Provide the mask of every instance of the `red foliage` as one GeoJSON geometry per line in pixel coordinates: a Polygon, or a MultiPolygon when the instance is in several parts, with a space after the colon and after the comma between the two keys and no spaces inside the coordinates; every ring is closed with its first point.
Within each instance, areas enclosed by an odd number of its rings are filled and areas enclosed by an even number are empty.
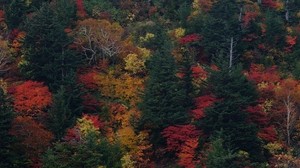
{"type": "Polygon", "coordinates": [[[194,125],[177,125],[175,126],[170,126],[164,129],[162,133],[163,137],[165,137],[167,140],[167,150],[170,151],[176,151],[176,152],[180,151],[182,145],[186,140],[190,139],[197,138],[200,136],[201,132],[199,130],[198,131],[194,125]]]}
{"type": "Polygon", "coordinates": [[[53,137],[52,133],[49,131],[42,125],[38,123],[31,117],[25,116],[26,117],[18,116],[13,120],[12,127],[9,133],[13,135],[21,141],[21,144],[24,149],[26,154],[31,160],[35,160],[40,157],[43,152],[47,150],[47,149],[50,145],[51,140],[52,141],[53,137]]]}
{"type": "Polygon", "coordinates": [[[261,65],[255,64],[251,64],[250,69],[247,75],[248,79],[252,81],[256,84],[263,82],[278,83],[280,81],[280,77],[277,71],[277,67],[276,66],[268,67],[270,68],[265,68],[261,65]]]}
{"type": "Polygon", "coordinates": [[[13,95],[14,101],[14,109],[18,112],[22,113],[26,115],[34,115],[34,113],[37,113],[41,112],[52,103],[52,95],[49,90],[47,86],[43,86],[45,85],[41,82],[39,82],[31,81],[30,80],[25,82],[24,83],[14,87],[14,88],[9,90],[12,95],[13,95]]]}
{"type": "Polygon", "coordinates": [[[258,12],[254,11],[247,11],[249,12],[245,12],[243,19],[242,17],[243,22],[243,26],[246,27],[250,24],[251,21],[256,20],[254,19],[258,16],[258,12]]]}
{"type": "Polygon", "coordinates": [[[204,117],[204,112],[205,108],[206,108],[212,105],[217,99],[212,95],[206,95],[202,96],[195,98],[195,103],[196,109],[192,110],[191,112],[194,119],[198,120],[204,117]]]}
{"type": "Polygon", "coordinates": [[[82,103],[84,107],[84,110],[90,112],[97,112],[97,109],[98,111],[101,105],[101,103],[92,95],[88,93],[89,94],[87,94],[83,96],[82,97],[83,101],[82,103]]]}
{"type": "Polygon", "coordinates": [[[266,126],[269,122],[269,120],[266,113],[264,112],[263,111],[262,107],[258,105],[254,106],[250,106],[245,110],[250,114],[249,118],[250,116],[250,121],[257,124],[257,125],[262,126],[266,126]]]}
{"type": "Polygon", "coordinates": [[[104,125],[105,124],[101,122],[98,115],[92,114],[83,114],[83,118],[88,120],[92,122],[94,127],[98,129],[102,128],[104,125]]]}
{"type": "Polygon", "coordinates": [[[87,14],[85,10],[83,0],[76,0],[77,10],[77,15],[82,18],[83,16],[84,18],[87,14]]]}
{"type": "Polygon", "coordinates": [[[198,147],[198,139],[196,138],[192,138],[194,139],[188,139],[183,145],[179,154],[178,152],[179,162],[178,160],[178,165],[183,167],[186,168],[193,168],[197,167],[194,165],[199,164],[199,160],[196,161],[194,160],[196,153],[195,149],[198,147]]]}
{"type": "Polygon", "coordinates": [[[79,75],[79,82],[83,84],[85,88],[86,88],[93,91],[97,91],[99,88],[99,86],[97,82],[97,73],[94,71],[90,71],[92,72],[87,72],[89,73],[79,75]]]}
{"type": "Polygon", "coordinates": [[[262,128],[258,133],[258,137],[259,137],[264,140],[268,142],[273,142],[277,140],[277,134],[274,126],[270,126],[268,127],[262,128]]]}
{"type": "Polygon", "coordinates": [[[178,164],[181,166],[188,168],[193,168],[195,164],[194,157],[195,159],[195,150],[198,146],[198,141],[199,137],[202,133],[193,125],[177,125],[175,126],[170,126],[164,129],[162,132],[163,137],[167,139],[167,148],[165,148],[169,151],[176,152],[176,153],[179,158],[178,164]]]}
{"type": "Polygon", "coordinates": [[[285,48],[286,53],[287,52],[291,52],[293,47],[296,45],[297,41],[297,36],[293,37],[294,36],[287,36],[286,38],[286,42],[287,46],[285,48]]]}
{"type": "Polygon", "coordinates": [[[68,142],[74,142],[72,143],[76,142],[79,142],[81,139],[81,133],[79,129],[75,127],[67,129],[66,134],[63,139],[68,142]]]}
{"type": "Polygon", "coordinates": [[[0,10],[0,22],[4,21],[5,19],[5,12],[2,10],[0,10]]]}
{"type": "Polygon", "coordinates": [[[189,43],[196,42],[200,40],[201,40],[202,37],[197,34],[189,34],[191,35],[187,35],[183,37],[180,39],[179,38],[179,43],[182,45],[188,44],[189,43]]]}
{"type": "Polygon", "coordinates": [[[10,33],[8,37],[9,41],[13,41],[18,35],[21,31],[19,29],[15,28],[10,32],[10,33]]]}
{"type": "Polygon", "coordinates": [[[278,7],[278,3],[276,1],[272,0],[262,0],[262,5],[263,5],[267,7],[275,9],[278,7]]]}
{"type": "Polygon", "coordinates": [[[192,72],[192,76],[193,78],[197,78],[206,79],[207,78],[207,74],[209,74],[204,70],[205,69],[200,66],[198,64],[197,66],[192,66],[191,68],[192,72]]]}

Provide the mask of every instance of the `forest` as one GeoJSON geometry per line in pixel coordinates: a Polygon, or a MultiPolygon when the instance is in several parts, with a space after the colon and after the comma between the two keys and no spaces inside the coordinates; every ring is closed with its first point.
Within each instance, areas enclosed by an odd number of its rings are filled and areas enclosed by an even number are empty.
{"type": "Polygon", "coordinates": [[[0,168],[300,168],[300,0],[49,0],[0,0],[0,168]]]}

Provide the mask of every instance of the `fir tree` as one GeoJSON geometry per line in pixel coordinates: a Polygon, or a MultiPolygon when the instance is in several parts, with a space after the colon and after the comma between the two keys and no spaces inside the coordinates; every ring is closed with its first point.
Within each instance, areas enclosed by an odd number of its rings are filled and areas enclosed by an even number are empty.
{"type": "Polygon", "coordinates": [[[2,88],[0,88],[0,140],[0,167],[7,168],[27,167],[26,166],[26,162],[23,155],[21,150],[19,149],[15,149],[16,139],[12,136],[9,133],[9,129],[10,130],[13,118],[13,108],[10,104],[10,102],[6,97],[4,93],[2,88]]]}
{"type": "Polygon", "coordinates": [[[169,46],[164,45],[162,49],[157,51],[151,58],[148,65],[149,71],[149,78],[146,84],[146,88],[143,96],[143,100],[140,106],[142,113],[140,121],[141,126],[145,129],[150,129],[152,132],[150,138],[154,145],[158,145],[160,138],[160,132],[168,126],[182,124],[186,123],[188,115],[187,110],[185,103],[186,97],[186,92],[176,75],[176,67],[174,59],[168,50],[169,46]]]}
{"type": "Polygon", "coordinates": [[[59,18],[55,13],[49,4],[44,4],[34,17],[26,23],[27,34],[24,43],[25,61],[26,63],[21,65],[21,69],[25,76],[36,80],[45,82],[52,90],[59,87],[61,83],[60,82],[64,81],[70,73],[74,72],[80,62],[80,57],[68,48],[68,45],[73,41],[68,37],[64,31],[64,24],[60,23],[59,18]]]}
{"type": "Polygon", "coordinates": [[[233,68],[223,68],[222,70],[214,71],[212,72],[210,78],[209,76],[208,82],[211,86],[212,93],[215,95],[218,100],[213,106],[205,111],[205,116],[203,120],[203,127],[206,133],[213,135],[222,130],[224,136],[220,138],[224,139],[224,147],[228,149],[237,150],[242,150],[248,152],[254,161],[262,161],[264,157],[262,156],[262,152],[261,143],[257,137],[257,129],[255,125],[248,122],[248,114],[245,110],[249,105],[253,105],[256,103],[257,95],[255,88],[246,78],[241,72],[241,70],[238,66],[233,68]]]}
{"type": "Polygon", "coordinates": [[[71,97],[67,95],[66,91],[63,85],[60,88],[54,96],[53,104],[52,108],[48,111],[49,117],[49,121],[48,125],[56,137],[58,139],[62,138],[65,132],[66,128],[70,127],[74,122],[75,120],[75,116],[72,111],[70,107],[71,99],[71,97]]]}

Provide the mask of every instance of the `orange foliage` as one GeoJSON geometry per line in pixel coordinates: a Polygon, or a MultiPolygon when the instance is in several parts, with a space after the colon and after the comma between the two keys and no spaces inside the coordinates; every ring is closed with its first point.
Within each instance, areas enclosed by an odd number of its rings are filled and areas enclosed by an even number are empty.
{"type": "Polygon", "coordinates": [[[290,36],[286,36],[286,42],[287,46],[285,48],[286,53],[287,52],[291,52],[293,47],[296,45],[297,41],[297,36],[293,36],[295,37],[288,35],[290,36]]]}
{"type": "Polygon", "coordinates": [[[47,130],[44,126],[36,122],[32,117],[26,116],[17,116],[13,121],[11,131],[9,132],[17,138],[21,140],[21,144],[25,151],[27,156],[31,159],[35,159],[40,157],[43,152],[47,150],[47,149],[50,145],[50,143],[53,139],[53,136],[51,132],[47,130]]]}
{"type": "Polygon", "coordinates": [[[13,95],[14,101],[14,108],[16,111],[21,113],[25,115],[33,115],[37,113],[41,112],[52,103],[52,95],[49,90],[47,86],[43,86],[45,85],[41,82],[39,82],[28,80],[30,81],[27,81],[22,84],[18,85],[11,89],[10,90],[11,94],[13,95]]]}

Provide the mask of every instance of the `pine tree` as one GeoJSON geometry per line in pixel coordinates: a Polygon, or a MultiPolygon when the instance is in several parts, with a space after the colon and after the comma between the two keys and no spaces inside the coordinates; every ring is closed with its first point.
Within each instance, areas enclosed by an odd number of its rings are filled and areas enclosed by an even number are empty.
{"type": "Polygon", "coordinates": [[[261,143],[257,137],[257,129],[255,125],[248,122],[248,114],[245,110],[249,105],[253,105],[256,103],[257,95],[255,88],[246,78],[241,72],[241,68],[237,67],[232,68],[224,68],[220,70],[212,72],[210,78],[209,76],[208,83],[210,84],[212,92],[218,100],[212,107],[208,108],[205,112],[205,116],[203,120],[203,127],[206,133],[210,135],[213,135],[222,130],[224,136],[220,138],[224,139],[224,147],[228,149],[237,150],[241,150],[245,151],[249,153],[252,160],[257,161],[262,161],[264,157],[262,156],[262,152],[261,143]]]}
{"type": "Polygon", "coordinates": [[[27,34],[24,43],[25,64],[22,64],[21,69],[24,74],[29,78],[32,78],[36,80],[45,82],[51,89],[55,88],[59,88],[60,84],[70,73],[74,72],[77,66],[80,62],[80,57],[68,48],[68,45],[73,41],[68,37],[64,31],[64,24],[62,24],[57,16],[54,11],[49,4],[44,4],[41,8],[36,14],[33,18],[26,23],[27,34]]]}

